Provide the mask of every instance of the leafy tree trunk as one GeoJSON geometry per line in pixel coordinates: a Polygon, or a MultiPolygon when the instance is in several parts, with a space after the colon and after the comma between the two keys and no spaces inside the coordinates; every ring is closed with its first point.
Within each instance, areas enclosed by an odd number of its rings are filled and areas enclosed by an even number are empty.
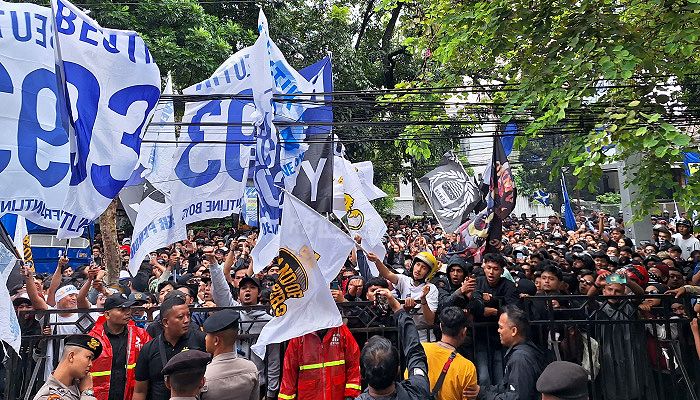
{"type": "Polygon", "coordinates": [[[108,285],[115,284],[118,282],[120,267],[120,260],[118,248],[116,222],[117,199],[115,197],[110,204],[100,217],[100,228],[103,244],[103,253],[107,272],[106,279],[108,285]]]}
{"type": "Polygon", "coordinates": [[[358,32],[357,40],[355,46],[355,50],[358,50],[362,39],[369,23],[372,13],[374,4],[374,0],[369,0],[366,7],[361,25],[358,32]]]}
{"type": "Polygon", "coordinates": [[[400,15],[403,4],[402,2],[398,2],[396,6],[392,11],[391,16],[383,35],[381,42],[381,49],[384,56],[383,61],[384,85],[386,88],[393,89],[396,83],[394,75],[395,62],[394,57],[404,52],[406,49],[402,49],[395,51],[391,51],[391,40],[394,34],[397,22],[400,15]]]}

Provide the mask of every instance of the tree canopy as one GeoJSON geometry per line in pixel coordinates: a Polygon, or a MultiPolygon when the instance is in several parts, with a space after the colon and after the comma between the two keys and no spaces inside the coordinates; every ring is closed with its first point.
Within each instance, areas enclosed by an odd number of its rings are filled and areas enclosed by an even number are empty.
{"type": "MultiPolygon", "coordinates": [[[[698,150],[690,134],[695,130],[697,105],[691,95],[699,80],[700,0],[675,1],[653,0],[587,0],[577,1],[469,0],[457,2],[450,0],[430,0],[421,3],[416,12],[421,17],[408,20],[401,27],[405,43],[415,55],[423,55],[427,58],[417,79],[403,82],[399,87],[428,88],[470,87],[481,92],[481,115],[470,109],[460,111],[476,120],[492,115],[502,123],[514,120],[525,128],[515,144],[522,149],[529,138],[557,135],[567,138],[550,160],[554,177],[562,166],[568,166],[577,178],[577,186],[592,188],[600,180],[603,164],[625,160],[633,184],[639,187],[640,196],[634,206],[639,215],[654,208],[657,199],[675,188],[678,202],[693,210],[700,210],[700,176],[691,177],[683,189],[672,177],[671,169],[682,161],[684,152],[698,150]]],[[[443,93],[442,98],[468,99],[468,88],[460,92],[443,93]]],[[[385,5],[396,4],[396,0],[385,0],[385,5]]]]}

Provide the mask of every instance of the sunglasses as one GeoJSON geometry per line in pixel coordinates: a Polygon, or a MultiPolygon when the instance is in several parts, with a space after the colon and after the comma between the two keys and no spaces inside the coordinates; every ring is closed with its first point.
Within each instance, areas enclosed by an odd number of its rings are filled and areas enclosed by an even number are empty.
{"type": "Polygon", "coordinates": [[[659,291],[657,290],[648,290],[650,291],[645,291],[646,294],[659,294],[659,291]]]}
{"type": "Polygon", "coordinates": [[[584,283],[588,285],[592,285],[594,282],[590,280],[585,280],[587,279],[580,278],[579,281],[580,283],[584,283]]]}

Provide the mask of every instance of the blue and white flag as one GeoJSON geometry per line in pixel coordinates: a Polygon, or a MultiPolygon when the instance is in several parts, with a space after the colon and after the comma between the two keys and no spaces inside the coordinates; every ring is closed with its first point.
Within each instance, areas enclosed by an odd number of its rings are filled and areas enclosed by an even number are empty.
{"type": "Polygon", "coordinates": [[[0,232],[0,315],[6,316],[0,319],[0,339],[8,344],[19,354],[21,342],[21,331],[15,310],[13,306],[7,286],[7,282],[10,274],[17,264],[17,260],[10,248],[12,244],[4,232],[0,232]]]}
{"type": "Polygon", "coordinates": [[[255,187],[246,187],[244,200],[243,205],[243,209],[241,213],[244,222],[248,225],[254,227],[258,227],[258,201],[257,192],[255,187]]]}
{"type": "Polygon", "coordinates": [[[305,126],[297,124],[310,104],[292,100],[299,99],[307,100],[308,96],[297,96],[302,93],[323,92],[323,80],[317,80],[313,83],[307,80],[287,63],[283,55],[269,36],[267,20],[261,9],[258,26],[260,36],[252,48],[250,58],[252,79],[254,83],[253,94],[256,110],[254,118],[256,146],[255,151],[254,183],[258,192],[259,220],[260,236],[251,254],[255,268],[262,268],[269,264],[279,251],[274,239],[278,232],[282,208],[281,203],[282,188],[293,191],[308,146],[304,141],[306,134],[305,126]],[[272,101],[273,93],[291,101],[272,101]]]}
{"type": "MultiPolygon", "coordinates": [[[[176,219],[172,206],[171,188],[174,182],[170,179],[174,166],[174,158],[177,152],[176,137],[174,127],[171,123],[175,122],[173,101],[165,101],[159,103],[155,110],[152,121],[144,136],[144,140],[159,141],[159,143],[148,142],[143,144],[138,170],[143,171],[142,184],[137,189],[140,194],[138,204],[130,205],[137,213],[133,223],[134,227],[131,244],[129,270],[134,276],[138,271],[142,262],[150,252],[187,238],[186,224],[180,219],[176,219]]],[[[172,79],[169,74],[163,94],[173,94],[172,79]]],[[[125,187],[120,194],[120,199],[125,190],[133,190],[125,187]]]]}
{"type": "MultiPolygon", "coordinates": [[[[20,215],[40,225],[56,229],[69,217],[61,208],[68,193],[70,177],[69,170],[70,165],[68,135],[63,127],[60,97],[55,70],[53,23],[51,9],[32,4],[0,2],[0,94],[0,181],[0,216],[10,213],[20,215]]],[[[91,215],[85,214],[81,218],[88,219],[91,215]]],[[[79,235],[77,226],[75,236],[79,235]]]]}
{"type": "Polygon", "coordinates": [[[255,109],[252,99],[244,98],[252,95],[253,80],[249,60],[251,47],[238,51],[208,79],[182,90],[187,95],[236,94],[243,98],[220,99],[186,103],[182,120],[186,128],[180,135],[180,143],[171,168],[170,189],[175,217],[179,223],[189,223],[214,218],[222,218],[240,212],[242,199],[245,189],[254,141],[251,123],[255,109]]]}
{"type": "Polygon", "coordinates": [[[550,206],[551,202],[550,193],[549,193],[542,189],[538,189],[540,190],[535,191],[532,196],[533,200],[540,202],[542,205],[546,206],[550,206]]]}
{"type": "Polygon", "coordinates": [[[563,203],[565,224],[567,230],[577,230],[578,228],[576,220],[571,204],[566,185],[565,177],[562,171],[561,178],[561,182],[563,203]]]}
{"type": "Polygon", "coordinates": [[[68,128],[70,151],[70,189],[64,203],[64,211],[68,214],[59,226],[58,237],[78,236],[83,228],[104,211],[128,180],[137,164],[140,152],[142,131],[160,96],[160,72],[143,39],[135,32],[102,28],[83,12],[66,0],[51,0],[55,18],[55,42],[60,81],[59,92],[63,91],[63,106],[67,108],[66,120],[62,121],[68,128]]]}

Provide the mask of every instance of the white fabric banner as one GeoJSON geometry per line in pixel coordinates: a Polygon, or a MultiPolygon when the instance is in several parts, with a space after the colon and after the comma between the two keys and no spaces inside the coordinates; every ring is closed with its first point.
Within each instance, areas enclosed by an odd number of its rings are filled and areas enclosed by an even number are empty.
{"type": "MultiPolygon", "coordinates": [[[[62,209],[69,187],[69,152],[68,135],[62,125],[62,117],[59,111],[60,99],[55,69],[53,26],[51,9],[32,4],[0,2],[0,99],[0,186],[0,216],[9,213],[21,215],[40,225],[56,229],[69,217],[62,209]]],[[[80,218],[89,218],[87,214],[80,218]]]]}
{"type": "MultiPolygon", "coordinates": [[[[268,265],[277,254],[276,240],[281,212],[281,198],[282,188],[291,192],[294,188],[301,164],[308,146],[304,143],[306,127],[300,125],[284,126],[280,122],[298,122],[303,121],[302,115],[306,109],[312,106],[307,100],[315,100],[309,96],[294,96],[302,93],[323,92],[323,79],[317,79],[313,84],[290,66],[279,49],[269,36],[267,19],[261,9],[259,14],[258,27],[260,36],[251,50],[250,58],[252,79],[255,84],[254,91],[256,113],[253,118],[256,128],[256,158],[254,179],[259,199],[259,220],[260,236],[251,254],[254,265],[262,268],[268,265]],[[284,95],[292,101],[272,101],[273,94],[284,95]]],[[[314,106],[323,106],[322,102],[314,106]]]]}
{"type": "MultiPolygon", "coordinates": [[[[195,102],[186,104],[183,120],[187,129],[181,133],[181,143],[175,155],[174,165],[171,171],[171,193],[175,218],[184,224],[207,219],[225,217],[240,211],[248,173],[251,153],[254,143],[252,126],[242,126],[251,121],[251,115],[255,110],[252,98],[248,100],[235,99],[195,102]],[[200,124],[221,124],[215,126],[199,125],[200,124]]],[[[250,48],[245,48],[237,53],[228,60],[228,68],[220,69],[211,78],[183,90],[185,95],[235,94],[246,96],[252,96],[252,83],[248,61],[250,48]]]]}
{"type": "Polygon", "coordinates": [[[6,316],[0,319],[0,339],[8,344],[19,354],[21,342],[21,332],[16,313],[11,300],[9,292],[7,288],[7,281],[10,274],[17,262],[16,258],[8,248],[2,243],[0,243],[0,315],[6,316]]]}
{"type": "Polygon", "coordinates": [[[334,214],[340,219],[346,218],[346,226],[352,236],[358,235],[362,237],[362,246],[368,251],[374,252],[382,259],[387,254],[381,241],[387,230],[386,224],[367,198],[356,167],[347,160],[339,156],[334,156],[334,197],[343,197],[342,207],[338,208],[334,201],[334,214]]]}
{"type": "MultiPolygon", "coordinates": [[[[176,242],[187,238],[186,224],[180,219],[176,219],[173,210],[171,200],[171,187],[173,183],[169,178],[173,171],[174,157],[177,151],[175,130],[173,126],[156,124],[174,122],[174,108],[172,100],[159,103],[155,110],[152,122],[144,135],[144,139],[161,141],[165,143],[144,143],[139,163],[144,170],[144,183],[142,189],[142,199],[138,206],[131,244],[129,270],[134,276],[138,271],[142,262],[150,252],[167,246],[176,242]]],[[[173,94],[172,80],[169,74],[163,94],[173,94]]]]}
{"type": "Polygon", "coordinates": [[[70,189],[64,203],[64,210],[71,215],[65,218],[58,230],[58,237],[76,236],[92,220],[100,215],[125,184],[136,167],[140,152],[142,131],[160,96],[160,72],[142,38],[135,32],[102,28],[84,13],[66,0],[51,0],[55,16],[57,64],[66,84],[59,87],[59,91],[64,91],[67,99],[64,104],[68,106],[68,114],[63,126],[69,126],[70,160],[70,189]]]}
{"type": "Polygon", "coordinates": [[[279,279],[272,288],[271,303],[274,317],[263,328],[256,343],[251,349],[263,359],[267,344],[278,343],[321,329],[331,328],[342,324],[342,318],[329,290],[329,283],[335,278],[354,245],[354,241],[343,232],[315,211],[289,193],[285,191],[282,221],[278,238],[280,245],[278,260],[280,267],[279,279]]]}
{"type": "Polygon", "coordinates": [[[364,193],[369,201],[385,197],[388,195],[378,187],[374,185],[374,173],[372,161],[362,161],[364,162],[353,163],[352,165],[356,171],[364,193]]]}

